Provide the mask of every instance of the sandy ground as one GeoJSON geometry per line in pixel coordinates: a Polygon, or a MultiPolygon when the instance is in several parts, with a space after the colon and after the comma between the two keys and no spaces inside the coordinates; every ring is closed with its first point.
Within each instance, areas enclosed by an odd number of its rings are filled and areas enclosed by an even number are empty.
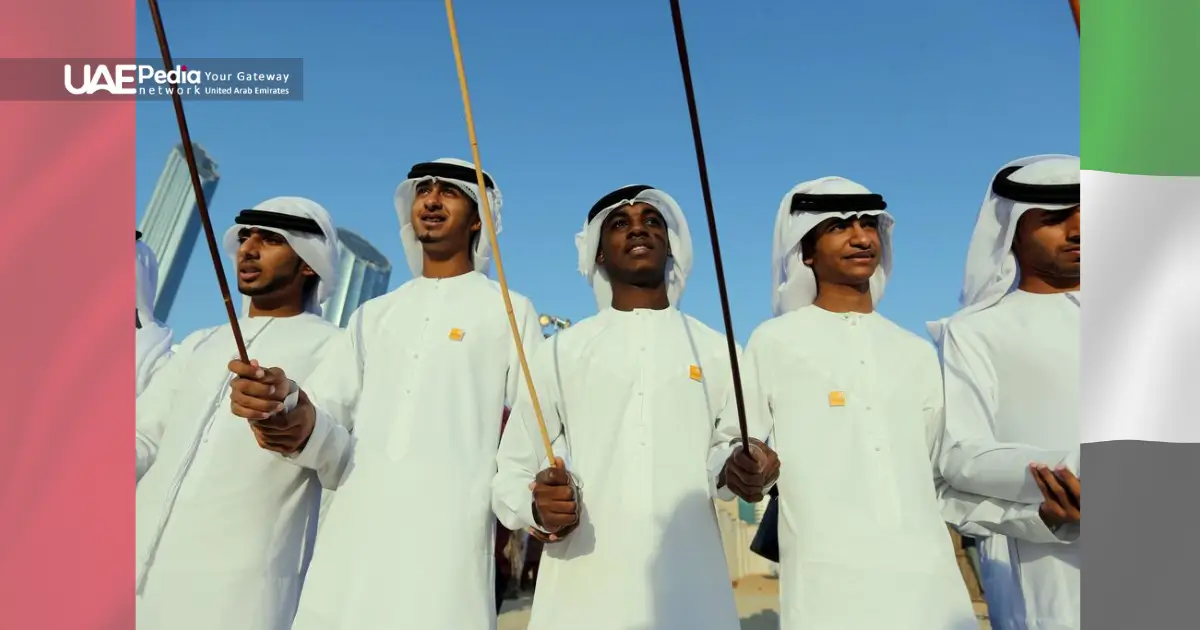
{"type": "MultiPolygon", "coordinates": [[[[742,630],[779,630],[778,606],[778,592],[777,583],[774,579],[754,576],[740,581],[735,587],[735,597],[740,617],[742,630]]],[[[525,630],[527,626],[531,598],[507,601],[499,619],[498,630],[525,630]]],[[[986,619],[986,607],[977,604],[976,611],[980,619],[981,630],[990,630],[990,625],[986,619]]]]}

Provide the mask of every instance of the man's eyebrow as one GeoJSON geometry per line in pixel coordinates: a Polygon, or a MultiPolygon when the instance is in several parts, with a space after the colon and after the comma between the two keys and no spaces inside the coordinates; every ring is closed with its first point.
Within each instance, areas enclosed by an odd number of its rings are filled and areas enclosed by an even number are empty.
{"type": "Polygon", "coordinates": [[[612,210],[606,218],[605,221],[606,224],[615,219],[616,218],[629,218],[628,206],[623,206],[612,210]]]}

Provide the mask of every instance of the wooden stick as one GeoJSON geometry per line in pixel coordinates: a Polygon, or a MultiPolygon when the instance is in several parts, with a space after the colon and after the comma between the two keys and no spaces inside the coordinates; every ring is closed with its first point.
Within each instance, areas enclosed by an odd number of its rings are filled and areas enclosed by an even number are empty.
{"type": "MultiPolygon", "coordinates": [[[[180,94],[179,85],[175,84],[171,89],[171,93],[183,147],[198,210],[220,289],[226,308],[233,336],[242,362],[250,363],[243,336],[240,329],[237,312],[233,305],[231,294],[221,260],[222,254],[218,246],[204,195],[180,94]]],[[[169,72],[174,68],[157,0],[148,0],[151,14],[164,64],[164,71],[169,72]]]]}
{"type": "Polygon", "coordinates": [[[1077,29],[1077,35],[1081,35],[1080,1],[1081,0],[1069,0],[1072,12],[1077,29]]]}
{"type": "MultiPolygon", "coordinates": [[[[488,198],[474,124],[467,82],[457,29],[452,0],[445,0],[449,28],[463,102],[467,128],[477,179],[483,216],[495,261],[496,271],[521,369],[528,389],[537,423],[542,437],[544,449],[551,467],[556,466],[552,445],[526,357],[503,268],[498,240],[488,198]]],[[[540,330],[535,334],[541,334],[540,330]]]]}
{"type": "Polygon", "coordinates": [[[744,399],[735,339],[714,211],[701,135],[700,126],[687,51],[681,12],[678,0],[670,0],[676,41],[689,112],[700,177],[716,271],[716,275],[732,372],[736,407],[738,412],[742,443],[749,454],[749,440],[744,399]]]}

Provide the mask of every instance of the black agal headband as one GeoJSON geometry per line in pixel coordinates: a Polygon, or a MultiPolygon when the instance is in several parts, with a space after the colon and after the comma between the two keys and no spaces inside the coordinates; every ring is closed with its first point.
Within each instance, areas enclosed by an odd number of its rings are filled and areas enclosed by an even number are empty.
{"type": "Polygon", "coordinates": [[[587,218],[588,224],[592,221],[605,209],[622,201],[633,199],[639,194],[648,190],[654,190],[654,187],[647,185],[629,185],[621,188],[607,194],[595,203],[589,211],[587,218]]]}
{"type": "Polygon", "coordinates": [[[887,204],[881,195],[875,194],[815,194],[797,193],[792,196],[790,210],[792,214],[807,212],[814,213],[851,213],[886,210],[887,204]]]}
{"type": "MultiPolygon", "coordinates": [[[[440,162],[429,162],[414,165],[409,172],[406,179],[418,179],[426,177],[454,180],[474,184],[478,182],[475,168],[440,162]]],[[[494,182],[488,174],[484,173],[484,184],[487,189],[495,189],[494,182]]]]}
{"type": "Polygon", "coordinates": [[[1014,166],[1003,169],[992,182],[992,192],[998,196],[1019,203],[1072,206],[1080,204],[1081,194],[1080,184],[1061,184],[1041,185],[1016,182],[1008,178],[1023,167],[1022,166],[1014,166]]]}
{"type": "Polygon", "coordinates": [[[311,219],[292,215],[268,211],[252,209],[241,210],[235,220],[236,224],[268,227],[286,231],[312,234],[324,237],[324,232],[316,221],[311,219]]]}

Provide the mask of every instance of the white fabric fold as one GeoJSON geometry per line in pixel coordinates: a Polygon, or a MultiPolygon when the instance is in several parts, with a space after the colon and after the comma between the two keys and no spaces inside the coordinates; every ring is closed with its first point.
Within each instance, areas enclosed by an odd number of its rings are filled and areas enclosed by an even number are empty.
{"type": "Polygon", "coordinates": [[[872,193],[860,184],[841,177],[830,176],[797,184],[783,197],[778,210],[773,238],[772,265],[772,297],[773,315],[778,316],[812,304],[817,294],[816,278],[811,268],[804,264],[800,244],[805,235],[823,221],[833,218],[846,218],[863,215],[880,217],[881,261],[870,281],[870,286],[873,302],[877,304],[881,300],[892,265],[891,233],[895,220],[884,210],[836,213],[803,212],[792,214],[791,209],[792,197],[797,194],[828,195],[850,194],[859,195],[872,193]]]}
{"type": "Polygon", "coordinates": [[[136,244],[136,312],[142,327],[136,331],[135,339],[136,343],[136,395],[140,395],[147,385],[163,358],[170,355],[173,341],[173,331],[168,327],[155,319],[154,311],[158,278],[158,262],[152,250],[144,243],[139,240],[136,244]]]}
{"type": "Polygon", "coordinates": [[[673,306],[678,307],[693,265],[693,248],[689,228],[682,209],[673,197],[659,189],[648,189],[639,193],[632,198],[619,201],[603,209],[591,221],[585,221],[583,229],[574,237],[578,254],[578,268],[593,290],[600,311],[611,308],[612,288],[606,273],[595,261],[605,220],[617,208],[636,203],[647,203],[659,211],[667,224],[668,239],[672,255],[667,265],[667,289],[669,302],[673,306]]]}
{"type": "MultiPolygon", "coordinates": [[[[423,251],[412,223],[412,207],[418,183],[442,179],[437,177],[428,176],[404,180],[395,190],[394,203],[400,225],[400,238],[412,276],[421,277],[423,270],[423,251]]],[[[490,240],[483,229],[477,237],[473,253],[474,270],[485,274],[490,264],[492,250],[490,240]]],[[[503,197],[495,178],[485,171],[495,186],[487,191],[487,197],[497,238],[502,231],[501,220],[501,211],[503,197]]],[[[476,202],[480,213],[484,212],[484,205],[480,194],[477,179],[468,180],[446,179],[447,182],[461,189],[476,202]]],[[[455,158],[439,158],[433,162],[460,166],[475,170],[475,164],[455,158]]]]}

